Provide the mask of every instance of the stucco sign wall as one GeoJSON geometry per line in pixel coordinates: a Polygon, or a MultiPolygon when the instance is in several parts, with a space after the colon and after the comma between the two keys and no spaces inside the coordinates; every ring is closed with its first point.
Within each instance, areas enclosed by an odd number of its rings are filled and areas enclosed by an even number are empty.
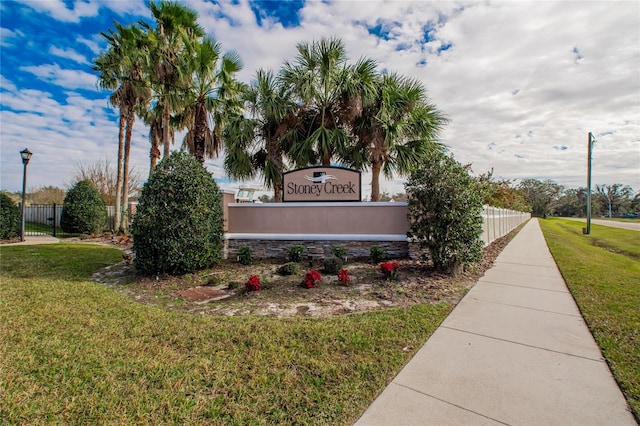
{"type": "Polygon", "coordinates": [[[283,202],[294,202],[337,201],[341,202],[350,201],[358,202],[361,201],[361,176],[360,172],[351,169],[336,167],[324,167],[320,166],[294,170],[283,174],[283,202]]]}

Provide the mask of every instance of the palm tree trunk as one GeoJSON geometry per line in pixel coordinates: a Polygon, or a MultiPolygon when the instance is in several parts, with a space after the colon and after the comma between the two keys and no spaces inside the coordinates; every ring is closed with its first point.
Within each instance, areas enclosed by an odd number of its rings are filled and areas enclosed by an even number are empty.
{"type": "Polygon", "coordinates": [[[196,107],[195,114],[194,154],[195,158],[203,165],[205,161],[205,149],[207,126],[206,108],[204,103],[197,102],[196,107]]]}
{"type": "Polygon", "coordinates": [[[379,201],[380,196],[379,185],[379,177],[382,165],[381,162],[376,161],[372,163],[372,182],[371,197],[371,201],[379,201]]]}
{"type": "Polygon", "coordinates": [[[120,226],[120,230],[124,233],[128,233],[128,206],[129,184],[129,171],[128,167],[130,152],[132,132],[135,119],[134,108],[130,108],[127,116],[126,125],[126,131],[124,149],[123,168],[122,201],[122,210],[127,212],[122,215],[120,226]]]}
{"type": "Polygon", "coordinates": [[[122,176],[123,154],[125,131],[126,115],[121,107],[120,112],[118,146],[117,163],[117,167],[115,207],[115,229],[117,233],[119,231],[122,214],[122,207],[121,203],[122,191],[122,176]]]}
{"type": "Polygon", "coordinates": [[[168,106],[165,101],[162,124],[163,128],[163,137],[164,149],[163,158],[167,158],[170,153],[170,136],[169,129],[170,111],[168,106]]]}
{"type": "Polygon", "coordinates": [[[158,147],[162,144],[161,139],[160,130],[157,126],[162,122],[155,121],[151,124],[150,135],[151,148],[150,153],[150,166],[149,175],[150,177],[156,166],[158,160],[161,156],[161,153],[158,147]]]}

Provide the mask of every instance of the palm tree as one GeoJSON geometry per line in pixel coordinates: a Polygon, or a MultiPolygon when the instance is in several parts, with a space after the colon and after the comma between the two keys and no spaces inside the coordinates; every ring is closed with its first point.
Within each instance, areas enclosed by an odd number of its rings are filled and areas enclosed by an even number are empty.
{"type": "Polygon", "coordinates": [[[404,77],[394,73],[380,75],[376,81],[377,88],[375,101],[364,108],[362,114],[356,121],[355,132],[357,136],[358,144],[347,157],[347,163],[355,168],[372,167],[372,182],[371,201],[378,201],[380,196],[379,179],[381,171],[389,178],[395,175],[406,175],[418,165],[425,154],[433,150],[443,150],[443,146],[437,142],[439,133],[448,120],[428,100],[424,86],[417,80],[404,77]]]}
{"type": "Polygon", "coordinates": [[[187,62],[184,70],[191,73],[192,80],[179,92],[184,102],[184,109],[181,116],[187,130],[183,145],[203,164],[206,158],[213,158],[219,154],[221,147],[222,130],[229,114],[239,112],[241,106],[239,98],[242,91],[243,85],[234,79],[235,74],[242,69],[242,63],[237,52],[228,52],[221,56],[221,46],[211,37],[207,36],[200,41],[185,40],[187,62]],[[210,125],[210,115],[213,120],[213,126],[210,125]]]}
{"type": "Polygon", "coordinates": [[[139,24],[146,30],[151,44],[149,51],[150,69],[150,75],[156,98],[163,105],[162,126],[162,139],[164,146],[164,157],[169,156],[171,136],[169,122],[171,117],[171,113],[177,111],[181,104],[181,99],[177,92],[183,84],[184,46],[185,39],[196,39],[204,35],[204,29],[197,23],[198,15],[194,9],[177,2],[162,0],[158,3],[150,2],[149,6],[155,23],[155,29],[142,20],[139,24]]]}
{"type": "Polygon", "coordinates": [[[136,109],[139,105],[147,103],[151,95],[150,90],[144,79],[143,73],[144,51],[146,38],[141,30],[133,25],[123,26],[115,22],[116,31],[110,30],[106,33],[101,33],[106,39],[109,44],[109,49],[104,53],[98,56],[95,61],[94,69],[100,73],[98,83],[100,87],[114,89],[110,98],[111,104],[120,106],[119,142],[117,168],[116,199],[116,227],[118,232],[127,232],[128,221],[122,213],[124,209],[128,204],[129,166],[130,147],[136,109]]]}
{"type": "Polygon", "coordinates": [[[284,169],[284,161],[283,156],[286,149],[287,136],[295,127],[294,105],[287,87],[280,82],[271,70],[257,70],[256,80],[245,93],[244,98],[246,109],[250,116],[246,117],[237,115],[231,120],[224,133],[225,137],[226,155],[224,164],[226,173],[231,177],[237,179],[245,179],[255,177],[256,173],[263,176],[265,186],[274,190],[274,202],[282,202],[282,176],[284,169]]]}
{"type": "Polygon", "coordinates": [[[354,66],[347,65],[346,49],[341,40],[333,38],[311,43],[301,43],[297,46],[298,54],[294,63],[285,62],[280,75],[282,81],[292,92],[298,105],[297,118],[307,130],[302,139],[293,144],[290,154],[298,165],[314,164],[319,158],[323,166],[329,166],[333,157],[344,158],[351,144],[350,131],[353,120],[360,114],[360,110],[370,102],[375,91],[373,87],[375,62],[369,59],[363,59],[354,66]]]}

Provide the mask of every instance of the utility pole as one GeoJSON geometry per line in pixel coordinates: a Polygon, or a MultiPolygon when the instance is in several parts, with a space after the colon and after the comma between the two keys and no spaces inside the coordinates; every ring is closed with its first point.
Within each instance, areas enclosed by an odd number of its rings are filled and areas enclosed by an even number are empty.
{"type": "Polygon", "coordinates": [[[592,152],[595,141],[593,135],[590,131],[588,134],[588,150],[587,173],[587,199],[586,203],[587,213],[587,224],[586,228],[583,228],[583,234],[589,235],[591,228],[591,180],[592,158],[592,152]]]}

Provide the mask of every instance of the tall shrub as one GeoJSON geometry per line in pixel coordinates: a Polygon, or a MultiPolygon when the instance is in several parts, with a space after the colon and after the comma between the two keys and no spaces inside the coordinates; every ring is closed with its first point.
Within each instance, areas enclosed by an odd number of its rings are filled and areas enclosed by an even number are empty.
{"type": "Polygon", "coordinates": [[[8,239],[17,237],[19,235],[21,222],[20,210],[10,197],[3,193],[0,193],[0,239],[8,239]]]}
{"type": "Polygon", "coordinates": [[[408,197],[410,228],[409,237],[413,237],[421,248],[428,249],[435,268],[456,275],[462,271],[465,266],[481,260],[483,244],[480,238],[482,230],[482,196],[476,182],[468,173],[469,166],[463,166],[447,154],[434,153],[427,157],[423,165],[414,171],[406,185],[408,197]]]}
{"type": "Polygon", "coordinates": [[[64,200],[64,206],[62,212],[60,225],[63,231],[69,233],[89,234],[101,232],[106,223],[107,217],[106,207],[104,202],[97,189],[87,180],[83,180],[74,185],[67,193],[64,200]]]}
{"type": "Polygon", "coordinates": [[[181,151],[171,154],[156,167],[142,190],[137,209],[132,226],[134,259],[135,269],[144,274],[168,273],[177,275],[195,271],[211,265],[220,259],[223,241],[223,216],[221,202],[222,196],[216,183],[201,163],[188,153],[181,151]]]}

